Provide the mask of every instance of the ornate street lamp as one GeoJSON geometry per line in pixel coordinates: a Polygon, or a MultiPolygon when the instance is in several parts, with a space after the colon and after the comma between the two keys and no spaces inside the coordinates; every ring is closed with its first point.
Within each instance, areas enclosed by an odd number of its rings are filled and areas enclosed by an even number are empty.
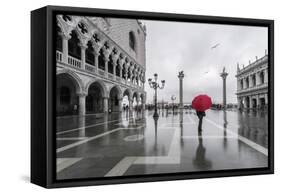
{"type": "Polygon", "coordinates": [[[154,79],[153,81],[150,77],[148,80],[149,86],[153,89],[154,89],[155,94],[154,99],[154,104],[155,104],[153,117],[156,118],[160,117],[159,116],[157,110],[157,89],[163,89],[165,84],[165,80],[161,80],[162,85],[160,86],[158,82],[157,84],[158,75],[156,72],[154,75],[154,79]]]}

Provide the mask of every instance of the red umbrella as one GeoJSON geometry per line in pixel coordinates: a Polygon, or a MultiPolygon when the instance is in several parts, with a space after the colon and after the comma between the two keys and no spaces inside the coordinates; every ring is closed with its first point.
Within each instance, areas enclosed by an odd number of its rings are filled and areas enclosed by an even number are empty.
{"type": "Polygon", "coordinates": [[[192,108],[196,110],[197,111],[204,111],[210,108],[212,104],[211,98],[207,95],[199,95],[195,97],[192,102],[192,108]]]}

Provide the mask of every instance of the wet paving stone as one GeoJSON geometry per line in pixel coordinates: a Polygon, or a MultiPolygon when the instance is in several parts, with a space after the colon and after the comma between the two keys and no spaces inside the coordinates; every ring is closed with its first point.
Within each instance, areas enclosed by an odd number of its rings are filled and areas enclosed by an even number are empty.
{"type": "Polygon", "coordinates": [[[194,112],[189,110],[182,113],[173,114],[164,110],[160,112],[160,116],[156,121],[152,116],[153,112],[147,112],[140,114],[135,113],[130,117],[123,113],[110,115],[98,120],[92,116],[80,117],[57,118],[57,158],[63,168],[57,174],[57,179],[86,178],[93,177],[134,175],[200,171],[234,169],[254,168],[267,167],[268,163],[267,157],[268,135],[268,120],[267,113],[263,111],[246,111],[242,112],[235,110],[220,111],[216,110],[210,110],[206,112],[206,116],[203,120],[203,129],[201,133],[198,132],[198,119],[194,112]]]}

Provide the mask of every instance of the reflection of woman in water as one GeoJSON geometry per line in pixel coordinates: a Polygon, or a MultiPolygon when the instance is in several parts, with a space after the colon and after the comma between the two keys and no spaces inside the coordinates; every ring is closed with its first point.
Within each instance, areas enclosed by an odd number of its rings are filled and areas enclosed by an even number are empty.
{"type": "Polygon", "coordinates": [[[202,130],[202,125],[203,117],[206,116],[205,111],[196,111],[199,121],[198,127],[198,131],[201,132],[202,130]]]}
{"type": "Polygon", "coordinates": [[[197,167],[199,169],[205,170],[210,169],[212,165],[211,161],[210,161],[205,157],[206,149],[203,144],[203,140],[201,132],[198,132],[198,139],[199,143],[197,147],[195,158],[193,160],[193,165],[197,167]]]}

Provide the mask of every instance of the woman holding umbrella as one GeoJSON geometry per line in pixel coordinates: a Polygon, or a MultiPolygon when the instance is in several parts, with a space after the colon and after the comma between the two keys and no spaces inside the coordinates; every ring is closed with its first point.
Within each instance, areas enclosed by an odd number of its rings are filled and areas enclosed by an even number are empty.
{"type": "Polygon", "coordinates": [[[211,98],[207,95],[199,95],[195,97],[192,102],[192,108],[195,109],[199,120],[198,129],[199,132],[203,131],[202,130],[202,125],[203,117],[207,115],[206,114],[205,111],[211,107],[212,103],[211,98]]]}

